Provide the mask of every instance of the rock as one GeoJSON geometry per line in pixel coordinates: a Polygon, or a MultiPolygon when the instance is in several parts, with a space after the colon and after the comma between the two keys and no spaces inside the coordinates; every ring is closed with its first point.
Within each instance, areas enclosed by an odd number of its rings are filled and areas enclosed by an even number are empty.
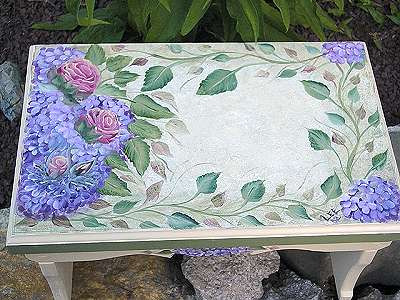
{"type": "Polygon", "coordinates": [[[41,300],[53,300],[51,292],[45,280],[42,275],[37,263],[29,261],[22,255],[13,255],[9,254],[5,251],[0,251],[0,272],[1,276],[0,285],[0,299],[5,300],[26,300],[30,299],[41,300]]]}
{"type": "Polygon", "coordinates": [[[8,119],[11,121],[20,116],[22,111],[23,93],[21,85],[21,77],[19,71],[18,66],[8,61],[7,61],[0,65],[0,108],[8,119]]]}
{"type": "Polygon", "coordinates": [[[330,256],[328,253],[318,252],[299,250],[280,250],[279,254],[283,262],[302,276],[317,283],[321,284],[327,281],[329,277],[333,275],[330,256]]]}
{"type": "Polygon", "coordinates": [[[357,300],[400,300],[400,292],[399,290],[396,294],[388,295],[381,293],[381,291],[371,286],[366,286],[368,287],[365,287],[360,291],[358,295],[357,300]]]}
{"type": "Polygon", "coordinates": [[[206,300],[249,300],[258,299],[263,295],[262,279],[268,278],[270,274],[277,272],[279,268],[280,259],[277,251],[271,251],[252,255],[248,253],[228,256],[210,257],[185,257],[182,263],[182,270],[185,277],[191,282],[195,289],[197,299],[206,300]]]}
{"type": "Polygon", "coordinates": [[[7,230],[8,222],[10,211],[10,209],[8,208],[6,209],[0,209],[0,231],[3,230],[7,230]]]}
{"type": "Polygon", "coordinates": [[[265,281],[265,292],[263,296],[260,300],[317,300],[328,299],[324,295],[323,290],[319,286],[308,280],[300,278],[296,273],[288,269],[282,264],[280,269],[278,273],[273,275],[269,279],[265,281]]]}
{"type": "Polygon", "coordinates": [[[73,288],[73,299],[129,299],[152,300],[186,300],[190,295],[194,293],[190,285],[184,278],[179,266],[179,261],[175,258],[170,259],[161,257],[140,255],[129,256],[109,259],[100,261],[84,262],[79,262],[74,264],[73,288]]]}

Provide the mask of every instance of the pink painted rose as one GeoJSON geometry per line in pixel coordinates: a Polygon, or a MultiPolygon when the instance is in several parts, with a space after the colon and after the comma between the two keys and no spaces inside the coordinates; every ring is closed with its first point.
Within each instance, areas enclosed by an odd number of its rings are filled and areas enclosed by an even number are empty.
{"type": "Polygon", "coordinates": [[[73,87],[77,88],[79,92],[92,94],[94,92],[100,81],[100,73],[97,67],[89,61],[85,59],[78,58],[67,62],[60,66],[57,70],[57,74],[63,77],[65,81],[72,85],[73,87]]]}
{"type": "Polygon", "coordinates": [[[68,161],[66,157],[62,156],[56,156],[52,157],[48,165],[48,172],[50,176],[52,176],[56,177],[63,174],[68,168],[68,161]]]}
{"type": "Polygon", "coordinates": [[[117,116],[113,111],[97,108],[93,108],[88,111],[88,113],[85,117],[88,125],[95,127],[95,133],[100,135],[97,141],[101,143],[110,143],[115,137],[119,133],[120,124],[117,116]]]}

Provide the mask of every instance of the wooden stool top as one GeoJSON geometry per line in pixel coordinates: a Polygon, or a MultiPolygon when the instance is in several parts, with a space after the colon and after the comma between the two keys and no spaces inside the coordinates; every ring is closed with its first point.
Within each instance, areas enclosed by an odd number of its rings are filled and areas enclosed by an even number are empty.
{"type": "Polygon", "coordinates": [[[24,106],[7,244],[12,250],[23,253],[226,246],[251,246],[275,244],[323,243],[391,240],[399,234],[400,203],[399,178],[372,71],[364,42],[319,43],[259,43],[255,44],[137,44],[32,46],[29,58],[24,106]]]}

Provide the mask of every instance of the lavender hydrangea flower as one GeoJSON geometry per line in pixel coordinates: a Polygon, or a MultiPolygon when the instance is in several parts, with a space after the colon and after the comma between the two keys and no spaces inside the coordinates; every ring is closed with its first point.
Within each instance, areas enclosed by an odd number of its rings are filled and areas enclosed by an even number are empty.
{"type": "Polygon", "coordinates": [[[363,44],[360,42],[327,42],[322,45],[322,54],[325,56],[333,63],[343,64],[347,62],[348,64],[357,63],[362,63],[364,60],[365,53],[363,44]]]}
{"type": "Polygon", "coordinates": [[[76,49],[68,47],[60,46],[56,48],[41,48],[38,54],[33,61],[34,71],[34,76],[33,83],[49,83],[48,74],[49,70],[54,70],[59,67],[64,63],[69,60],[78,58],[82,58],[86,55],[84,53],[76,49]]]}
{"type": "Polygon", "coordinates": [[[192,248],[185,248],[175,249],[174,252],[176,254],[180,254],[188,256],[197,257],[218,256],[234,255],[238,254],[247,253],[251,251],[248,247],[232,247],[230,248],[198,248],[200,249],[192,248]]]}
{"type": "Polygon", "coordinates": [[[80,208],[85,206],[97,200],[99,196],[98,189],[103,187],[104,183],[110,172],[110,168],[93,160],[76,163],[70,160],[69,150],[71,146],[67,144],[65,139],[59,135],[52,138],[49,142],[47,156],[37,156],[34,161],[23,161],[19,190],[17,196],[17,203],[18,211],[21,215],[38,220],[46,220],[56,216],[65,216],[75,212],[80,208]]]}
{"type": "Polygon", "coordinates": [[[372,176],[368,178],[369,179],[356,181],[350,188],[347,194],[341,197],[340,205],[341,205],[343,215],[348,218],[364,222],[386,222],[392,220],[400,220],[400,194],[398,186],[393,183],[376,176],[372,176]]]}

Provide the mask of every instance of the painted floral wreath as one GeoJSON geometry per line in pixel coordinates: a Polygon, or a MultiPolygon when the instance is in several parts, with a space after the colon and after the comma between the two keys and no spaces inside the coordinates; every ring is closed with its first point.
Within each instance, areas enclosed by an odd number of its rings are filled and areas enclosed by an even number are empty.
{"type": "MultiPolygon", "coordinates": [[[[143,175],[149,165],[155,173],[164,179],[167,165],[160,156],[169,154],[168,144],[156,141],[161,135],[160,129],[142,118],[159,119],[172,119],[170,125],[184,131],[185,126],[168,107],[161,105],[145,94],[140,94],[132,100],[126,97],[126,90],[120,89],[136,79],[139,75],[123,69],[131,65],[144,66],[148,58],[140,57],[132,61],[131,57],[122,55],[106,58],[102,47],[93,44],[86,53],[70,47],[42,48],[33,61],[34,73],[28,106],[20,181],[17,199],[17,209],[19,214],[29,219],[33,225],[42,220],[52,220],[55,225],[72,227],[68,217],[88,207],[96,209],[109,207],[108,203],[100,199],[103,194],[125,197],[130,194],[126,183],[117,176],[114,170],[127,171],[127,160],[133,163],[139,175],[143,175]],[[104,79],[101,72],[105,70],[114,74],[112,78],[104,79]],[[149,150],[159,159],[149,163],[149,150]],[[145,138],[153,140],[150,146],[145,138]],[[106,83],[114,79],[114,84],[106,83]]],[[[363,44],[355,42],[323,43],[322,50],[306,45],[307,52],[316,56],[301,61],[294,50],[284,48],[290,59],[277,56],[274,45],[266,43],[259,44],[263,57],[250,53],[245,55],[263,60],[233,70],[219,69],[212,71],[200,84],[197,95],[212,95],[234,90],[238,84],[236,75],[242,68],[255,65],[279,63],[285,66],[276,77],[291,78],[302,68],[301,72],[310,73],[317,68],[313,65],[301,65],[297,68],[287,68],[292,65],[309,62],[323,56],[338,67],[342,74],[341,80],[337,86],[338,100],[332,98],[328,87],[323,83],[310,80],[302,80],[305,91],[315,99],[331,101],[344,115],[336,113],[327,113],[328,119],[336,126],[347,126],[354,134],[355,142],[351,150],[346,145],[347,136],[335,128],[331,137],[320,129],[309,129],[310,146],[317,151],[325,150],[331,151],[337,156],[341,170],[352,186],[343,196],[340,179],[335,173],[320,185],[328,200],[340,197],[340,209],[344,217],[365,222],[383,222],[400,219],[400,192],[395,184],[377,176],[369,176],[373,171],[382,169],[387,159],[387,151],[378,154],[372,158],[372,166],[365,179],[353,181],[352,168],[360,157],[359,146],[365,132],[380,124],[378,111],[368,117],[368,127],[361,132],[359,126],[366,114],[362,106],[355,111],[344,103],[341,95],[353,69],[363,66],[365,58],[363,44]],[[343,163],[334,146],[345,147],[347,152],[347,162],[343,163]],[[341,66],[346,64],[350,66],[346,73],[341,66]]],[[[169,45],[173,54],[188,53],[191,57],[180,58],[149,54],[156,58],[175,61],[167,66],[152,66],[146,72],[142,92],[162,89],[173,77],[172,68],[191,59],[212,59],[219,62],[224,62],[242,57],[239,53],[225,51],[196,55],[182,49],[181,45],[169,45]]],[[[259,179],[244,185],[241,191],[246,204],[262,201],[265,191],[264,182],[259,179]]],[[[180,204],[190,203],[198,194],[211,194],[215,192],[220,174],[212,172],[197,178],[198,193],[191,199],[180,204]]],[[[196,227],[199,223],[188,215],[178,212],[167,218],[171,228],[179,229],[196,227]]],[[[282,199],[292,204],[285,208],[292,216],[310,220],[306,208],[319,209],[300,201],[288,199],[282,199]]],[[[136,203],[123,199],[112,208],[114,213],[124,216],[136,203]]],[[[85,227],[104,227],[95,217],[88,215],[82,220],[85,227]]],[[[156,199],[163,182],[151,185],[147,191],[147,198],[156,199]]],[[[157,98],[174,107],[175,103],[167,93],[159,92],[157,98]]],[[[356,87],[348,92],[348,98],[356,104],[360,96],[356,87]]],[[[124,220],[112,220],[112,227],[129,228],[124,220]]],[[[247,215],[242,218],[257,226],[263,224],[253,216],[247,215]]],[[[144,228],[159,227],[150,221],[143,221],[140,227],[144,228]]],[[[277,192],[274,201],[285,195],[284,185],[277,192]]],[[[323,74],[326,81],[334,82],[334,75],[327,72],[323,74]]],[[[223,192],[213,197],[212,202],[223,202],[223,192]]],[[[190,71],[196,75],[201,75],[202,67],[190,71]]],[[[360,79],[355,76],[350,79],[355,86],[360,79]]],[[[124,46],[113,46],[120,52],[124,46]]],[[[366,143],[368,152],[373,145],[366,143]]],[[[255,50],[247,46],[248,52],[255,50]]]]}

